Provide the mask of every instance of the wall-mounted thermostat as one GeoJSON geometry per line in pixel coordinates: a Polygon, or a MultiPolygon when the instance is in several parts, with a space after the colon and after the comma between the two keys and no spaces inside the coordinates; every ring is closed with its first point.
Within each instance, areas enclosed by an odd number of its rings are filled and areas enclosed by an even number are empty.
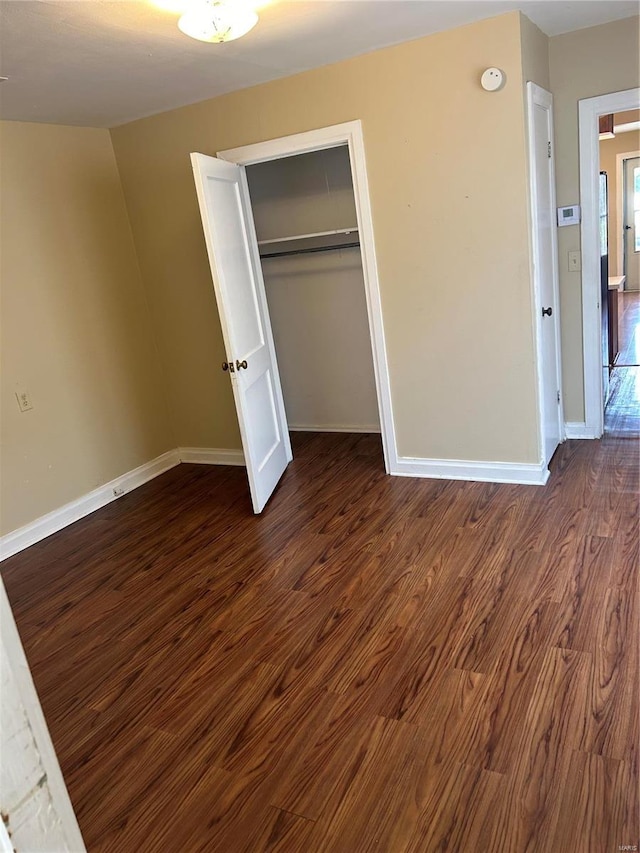
{"type": "Polygon", "coordinates": [[[557,215],[558,227],[579,224],[580,222],[580,206],[576,204],[559,208],[557,210],[557,215]]]}

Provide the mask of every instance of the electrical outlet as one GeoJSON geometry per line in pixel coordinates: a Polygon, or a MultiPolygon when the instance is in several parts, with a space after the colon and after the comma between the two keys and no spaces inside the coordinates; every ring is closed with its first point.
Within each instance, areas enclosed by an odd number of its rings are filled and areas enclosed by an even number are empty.
{"type": "Polygon", "coordinates": [[[580,251],[573,251],[568,253],[568,267],[569,271],[581,271],[581,255],[580,251]]]}
{"type": "Polygon", "coordinates": [[[19,408],[21,412],[25,412],[33,409],[33,404],[30,396],[28,392],[24,390],[20,390],[15,392],[19,408]]]}

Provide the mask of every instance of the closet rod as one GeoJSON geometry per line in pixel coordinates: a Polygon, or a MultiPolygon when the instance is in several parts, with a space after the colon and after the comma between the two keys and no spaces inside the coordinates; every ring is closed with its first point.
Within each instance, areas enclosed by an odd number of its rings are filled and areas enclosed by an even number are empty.
{"type": "Polygon", "coordinates": [[[345,229],[335,229],[327,231],[323,231],[297,235],[287,236],[258,241],[259,246],[286,242],[290,242],[298,240],[304,240],[312,238],[327,237],[331,236],[356,234],[358,230],[357,226],[353,226],[345,229]]]}
{"type": "Polygon", "coordinates": [[[327,246],[312,247],[276,252],[265,253],[260,255],[261,258],[269,258],[289,256],[312,253],[337,250],[347,248],[355,248],[360,246],[360,242],[356,241],[347,243],[327,246]]]}

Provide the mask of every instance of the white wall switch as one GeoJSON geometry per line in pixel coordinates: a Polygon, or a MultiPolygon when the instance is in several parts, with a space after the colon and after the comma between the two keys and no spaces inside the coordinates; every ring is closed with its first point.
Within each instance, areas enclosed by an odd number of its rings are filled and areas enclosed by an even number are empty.
{"type": "Polygon", "coordinates": [[[572,251],[568,253],[568,271],[581,271],[581,255],[580,251],[572,251]]]}
{"type": "Polygon", "coordinates": [[[25,412],[33,409],[33,404],[30,396],[28,392],[24,390],[20,390],[15,392],[19,408],[21,412],[25,412]]]}

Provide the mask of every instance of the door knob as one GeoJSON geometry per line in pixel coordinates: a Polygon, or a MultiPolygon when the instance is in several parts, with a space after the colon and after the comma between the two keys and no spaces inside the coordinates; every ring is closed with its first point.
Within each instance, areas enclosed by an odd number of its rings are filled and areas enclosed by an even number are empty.
{"type": "Polygon", "coordinates": [[[233,363],[222,362],[222,367],[223,371],[235,372],[235,369],[233,363]]]}
{"type": "Polygon", "coordinates": [[[552,312],[552,307],[547,307],[549,308],[542,308],[542,316],[552,316],[553,310],[552,312]]]}
{"type": "Polygon", "coordinates": [[[236,366],[238,370],[243,369],[247,369],[248,365],[246,360],[241,361],[237,360],[236,361],[236,366]]]}
{"type": "Polygon", "coordinates": [[[631,230],[632,226],[630,225],[624,225],[624,230],[631,230]]]}

